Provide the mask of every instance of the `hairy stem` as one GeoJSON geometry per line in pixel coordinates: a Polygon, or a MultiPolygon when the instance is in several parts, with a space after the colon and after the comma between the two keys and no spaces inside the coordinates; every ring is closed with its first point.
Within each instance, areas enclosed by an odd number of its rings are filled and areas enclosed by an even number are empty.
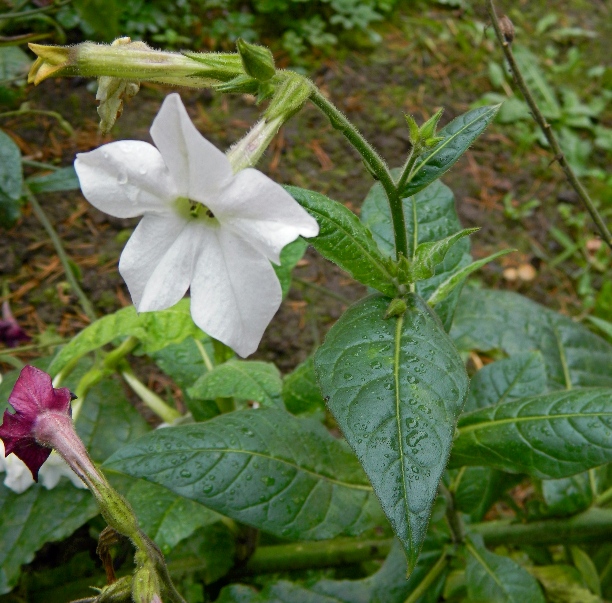
{"type": "Polygon", "coordinates": [[[327,117],[334,128],[341,132],[361,156],[367,168],[374,177],[381,182],[389,202],[394,231],[397,258],[401,253],[408,258],[408,249],[402,201],[390,171],[382,158],[357,129],[336,106],[323,96],[319,90],[313,86],[313,90],[309,98],[327,117]]]}
{"type": "Polygon", "coordinates": [[[506,39],[502,31],[493,0],[489,0],[488,10],[496,35],[513,74],[514,79],[530,108],[535,120],[544,134],[557,160],[570,184],[574,189],[590,214],[606,244],[612,249],[612,236],[607,226],[586,190],[567,161],[556,137],[549,124],[539,108],[525,81],[512,52],[510,44],[506,39]]]}
{"type": "Polygon", "coordinates": [[[95,311],[91,303],[81,288],[73,272],[68,256],[58,235],[35,196],[26,185],[25,190],[27,198],[36,216],[43,226],[50,238],[62,265],[67,279],[73,291],[77,297],[84,312],[93,323],[97,318],[95,311]]]}

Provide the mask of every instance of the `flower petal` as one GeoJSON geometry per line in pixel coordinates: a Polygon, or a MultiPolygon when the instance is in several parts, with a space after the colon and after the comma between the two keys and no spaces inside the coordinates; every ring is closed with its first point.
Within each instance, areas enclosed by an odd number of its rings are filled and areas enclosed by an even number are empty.
{"type": "Polygon", "coordinates": [[[139,312],[158,310],[163,310],[176,304],[185,294],[191,282],[200,246],[210,230],[197,221],[186,222],[183,229],[156,266],[146,284],[137,308],[139,312]]]}
{"type": "Polygon", "coordinates": [[[178,196],[176,187],[160,153],[154,146],[142,141],[125,140],[108,144],[90,152],[78,154],[74,165],[79,179],[82,191],[87,200],[98,209],[108,214],[122,218],[134,217],[150,211],[164,211],[168,203],[178,196]]]}
{"type": "Polygon", "coordinates": [[[267,326],[280,306],[282,297],[279,281],[269,261],[246,242],[224,229],[218,229],[208,238],[203,246],[196,266],[191,288],[191,314],[196,324],[207,333],[232,348],[243,358],[255,351],[267,326]]]}
{"type": "Polygon", "coordinates": [[[166,215],[146,214],[141,220],[122,252],[119,263],[119,271],[127,285],[133,302],[137,309],[139,308],[145,289],[153,273],[163,257],[173,244],[186,225],[186,221],[170,211],[166,215]]]}
{"type": "Polygon", "coordinates": [[[22,369],[8,400],[19,416],[30,422],[34,422],[40,412],[46,410],[52,410],[70,414],[71,392],[66,388],[53,389],[51,377],[46,373],[30,365],[28,365],[22,369]]]}
{"type": "Polygon", "coordinates": [[[318,235],[319,227],[316,221],[294,200],[292,196],[279,185],[263,174],[255,169],[248,168],[239,172],[228,186],[224,188],[219,199],[208,205],[222,225],[247,241],[256,249],[270,260],[278,264],[280,253],[284,247],[299,236],[312,237],[318,235]]]}
{"type": "Polygon", "coordinates": [[[179,95],[175,93],[167,96],[151,127],[150,132],[154,141],[179,188],[180,195],[207,204],[208,199],[216,196],[218,190],[231,179],[233,174],[229,161],[224,154],[202,136],[191,121],[179,95]]]}

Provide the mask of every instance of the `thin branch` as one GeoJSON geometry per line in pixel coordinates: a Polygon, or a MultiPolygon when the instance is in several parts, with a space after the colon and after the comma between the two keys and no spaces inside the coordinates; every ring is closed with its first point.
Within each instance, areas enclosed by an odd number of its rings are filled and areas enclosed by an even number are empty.
{"type": "Polygon", "coordinates": [[[494,0],[489,0],[488,11],[498,40],[512,72],[516,83],[530,108],[535,120],[544,134],[555,156],[555,160],[559,163],[569,182],[581,199],[596,225],[604,241],[612,250],[612,235],[603,219],[586,190],[567,161],[556,137],[550,125],[540,110],[523,77],[511,49],[510,43],[503,32],[495,9],[494,0]]]}

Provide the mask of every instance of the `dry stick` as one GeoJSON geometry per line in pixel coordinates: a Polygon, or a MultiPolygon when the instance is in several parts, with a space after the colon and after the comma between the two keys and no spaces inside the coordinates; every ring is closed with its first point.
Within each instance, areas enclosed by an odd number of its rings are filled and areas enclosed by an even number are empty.
{"type": "Polygon", "coordinates": [[[539,108],[525,81],[516,61],[510,46],[511,42],[505,36],[495,9],[494,0],[489,0],[488,11],[497,37],[514,77],[516,84],[522,93],[531,110],[534,117],[549,143],[555,155],[554,159],[558,161],[569,182],[585,205],[606,244],[612,249],[612,235],[589,195],[568,163],[555,135],[539,108]]]}

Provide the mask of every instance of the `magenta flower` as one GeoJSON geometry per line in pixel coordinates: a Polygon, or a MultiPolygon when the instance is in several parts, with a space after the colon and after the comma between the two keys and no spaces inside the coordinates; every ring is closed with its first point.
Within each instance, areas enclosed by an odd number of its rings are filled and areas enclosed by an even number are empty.
{"type": "Polygon", "coordinates": [[[8,301],[4,301],[2,305],[2,317],[0,320],[0,341],[4,343],[9,347],[14,347],[20,343],[30,340],[30,338],[20,326],[12,315],[8,301]]]}
{"type": "Polygon", "coordinates": [[[38,471],[51,453],[51,447],[58,435],[65,433],[67,428],[70,432],[74,432],[71,416],[71,400],[75,398],[67,388],[53,389],[50,375],[30,365],[24,367],[9,397],[9,402],[15,412],[5,411],[2,425],[0,427],[0,438],[4,443],[6,456],[12,453],[22,460],[30,470],[35,481],[38,481],[38,471]]]}

